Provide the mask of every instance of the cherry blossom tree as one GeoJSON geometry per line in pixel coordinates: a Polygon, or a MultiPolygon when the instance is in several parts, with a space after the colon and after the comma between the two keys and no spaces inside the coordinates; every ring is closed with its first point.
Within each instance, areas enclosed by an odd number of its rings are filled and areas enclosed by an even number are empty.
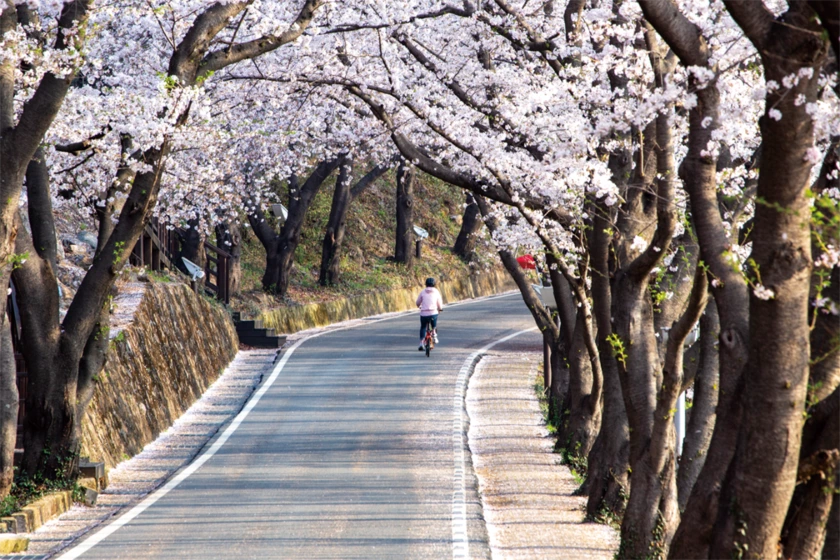
{"type": "MultiPolygon", "coordinates": [[[[192,2],[151,4],[119,3],[98,8],[89,18],[99,26],[81,73],[83,83],[73,92],[79,99],[67,103],[69,119],[44,124],[42,136],[25,139],[37,146],[48,130],[54,138],[81,143],[80,149],[50,154],[29,164],[34,174],[26,182],[31,233],[18,226],[15,251],[29,256],[14,272],[20,288],[24,351],[30,378],[21,473],[30,477],[60,478],[74,473],[78,462],[79,422],[95,386],[95,378],[105,363],[108,340],[108,296],[140,233],[153,212],[168,169],[179,173],[177,151],[201,145],[188,135],[207,129],[205,119],[211,115],[208,102],[202,102],[202,86],[213,73],[243,60],[248,60],[297,40],[312,20],[320,3],[314,1],[273,8],[245,2],[205,4],[192,2]],[[48,174],[36,168],[64,155],[88,157],[56,186],[65,191],[87,186],[102,194],[105,205],[120,199],[113,207],[116,225],[103,227],[94,259],[64,317],[59,316],[53,255],[55,237],[50,205],[48,174]],[[146,51],[148,65],[132,64],[138,51],[150,43],[156,46],[146,51]],[[197,130],[186,126],[191,118],[199,120],[197,130]],[[240,29],[247,17],[257,23],[240,29]]],[[[25,124],[26,103],[16,126],[25,124]]],[[[29,103],[39,98],[36,91],[29,103]]]]}

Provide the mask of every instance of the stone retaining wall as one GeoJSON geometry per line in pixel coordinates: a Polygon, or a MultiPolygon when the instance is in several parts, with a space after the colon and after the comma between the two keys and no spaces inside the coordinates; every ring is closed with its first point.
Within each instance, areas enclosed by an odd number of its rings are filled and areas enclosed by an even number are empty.
{"type": "MultiPolygon", "coordinates": [[[[275,329],[278,333],[289,334],[311,328],[324,326],[337,322],[384,313],[416,309],[415,300],[422,287],[410,288],[363,295],[353,298],[322,303],[274,309],[264,312],[260,317],[266,327],[275,329]]],[[[488,295],[516,289],[515,283],[504,270],[494,270],[486,273],[474,275],[464,279],[455,279],[439,282],[438,287],[445,303],[488,295]]]]}
{"type": "Polygon", "coordinates": [[[93,398],[84,418],[82,429],[82,455],[111,467],[141,451],[143,447],[172,425],[177,418],[192,405],[219,376],[238,351],[238,339],[231,319],[224,309],[195,294],[184,284],[148,283],[130,323],[118,334],[112,335],[112,346],[105,369],[100,376],[93,398]]]}

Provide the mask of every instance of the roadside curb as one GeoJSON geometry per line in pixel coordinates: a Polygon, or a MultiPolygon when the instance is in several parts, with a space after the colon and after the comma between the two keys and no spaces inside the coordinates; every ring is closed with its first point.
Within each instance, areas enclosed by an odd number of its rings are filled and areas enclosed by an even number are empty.
{"type": "Polygon", "coordinates": [[[618,532],[606,525],[586,521],[584,509],[587,497],[575,495],[581,485],[553,449],[554,439],[548,431],[535,388],[538,366],[542,358],[537,336],[517,341],[506,349],[489,353],[477,365],[471,378],[466,402],[470,423],[468,438],[480,495],[492,557],[526,557],[535,559],[576,558],[595,560],[611,560],[618,548],[618,532]]]}
{"type": "MultiPolygon", "coordinates": [[[[72,491],[59,491],[42,497],[35,501],[25,506],[18,512],[14,513],[9,516],[0,518],[0,532],[11,533],[31,533],[46,523],[70,509],[73,504],[72,491]]],[[[2,548],[0,552],[16,552],[27,549],[6,550],[2,548]]]]}
{"type": "Polygon", "coordinates": [[[0,537],[0,554],[6,554],[26,551],[29,543],[29,538],[13,534],[2,534],[0,537]]]}

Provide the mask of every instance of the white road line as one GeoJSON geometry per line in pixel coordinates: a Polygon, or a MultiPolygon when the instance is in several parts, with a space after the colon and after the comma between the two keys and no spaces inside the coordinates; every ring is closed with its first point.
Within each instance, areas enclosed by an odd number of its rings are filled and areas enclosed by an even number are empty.
{"type": "Polygon", "coordinates": [[[465,361],[457,376],[454,403],[453,439],[454,465],[452,512],[452,525],[453,559],[469,558],[469,546],[466,499],[466,456],[468,452],[466,439],[465,412],[465,402],[467,383],[471,371],[477,362],[480,356],[496,345],[523,334],[538,330],[534,327],[510,335],[489,344],[471,354],[465,361]]]}
{"type": "MultiPolygon", "coordinates": [[[[300,345],[309,340],[325,334],[360,326],[357,322],[352,325],[326,330],[306,336],[297,341],[288,349],[284,351],[282,357],[268,378],[212,446],[170,480],[125,513],[103,528],[60,556],[58,560],[75,560],[132,520],[178,486],[218,452],[272,385],[293,353],[300,345]]],[[[513,295],[512,293],[497,295],[459,302],[446,306],[451,307],[472,303],[477,303],[497,298],[513,295]]],[[[417,311],[412,310],[404,313],[366,322],[368,324],[394,319],[417,311]]],[[[517,333],[493,343],[473,354],[471,358],[491,347],[521,333],[517,333]]],[[[461,458],[463,465],[463,454],[461,458]]]]}

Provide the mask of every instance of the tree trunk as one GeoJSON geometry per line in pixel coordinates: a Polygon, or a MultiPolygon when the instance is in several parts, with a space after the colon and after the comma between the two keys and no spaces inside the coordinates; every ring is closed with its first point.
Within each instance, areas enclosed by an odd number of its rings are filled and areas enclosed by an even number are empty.
{"type": "Polygon", "coordinates": [[[263,290],[285,298],[289,285],[295,250],[299,244],[306,214],[318,192],[326,179],[345,159],[346,155],[340,155],[332,159],[320,162],[301,186],[296,175],[289,178],[289,200],[288,215],[279,232],[275,232],[260,213],[255,215],[249,214],[248,219],[256,235],[266,250],[266,269],[262,280],[263,290]]]}
{"type": "Polygon", "coordinates": [[[586,518],[612,524],[620,524],[623,517],[631,487],[629,461],[630,444],[629,429],[624,402],[622,396],[617,363],[611,353],[609,343],[602,341],[599,345],[604,375],[604,402],[601,428],[588,457],[587,495],[586,518]]]}
{"type": "Polygon", "coordinates": [[[318,282],[323,286],[338,284],[340,269],[341,249],[345,233],[347,211],[352,200],[350,190],[350,184],[352,173],[352,160],[348,157],[340,167],[335,186],[330,213],[322,245],[322,256],[318,282]]]}
{"type": "MultiPolygon", "coordinates": [[[[0,311],[0,501],[8,495],[14,479],[14,453],[16,441],[19,399],[16,381],[16,367],[11,329],[13,325],[7,312],[5,304],[0,311]]],[[[8,274],[0,274],[0,285],[8,285],[8,274]]]]}
{"type": "Polygon", "coordinates": [[[277,262],[277,272],[276,295],[283,297],[286,295],[290,284],[294,261],[294,253],[299,242],[299,235],[297,238],[289,241],[281,245],[278,255],[277,262]]]}
{"type": "MultiPolygon", "coordinates": [[[[837,333],[840,328],[840,317],[815,308],[811,310],[814,328],[811,332],[811,363],[808,384],[808,410],[803,431],[797,478],[797,486],[788,509],[782,536],[786,558],[840,558],[840,545],[833,531],[840,508],[834,497],[837,480],[835,454],[840,447],[840,389],[838,385],[840,358],[837,351],[837,333]]],[[[826,297],[833,301],[840,301],[840,268],[834,267],[829,278],[831,284],[809,298],[813,301],[820,297],[826,297]]],[[[833,180],[826,187],[835,187],[838,181],[833,180]]],[[[828,167],[828,174],[835,168],[833,164],[828,167]]],[[[815,245],[815,255],[822,251],[815,245]]],[[[820,194],[818,185],[813,191],[820,194]]]]}
{"type": "Polygon", "coordinates": [[[818,560],[822,558],[836,558],[836,556],[825,556],[823,552],[830,513],[836,498],[837,480],[837,458],[833,457],[832,465],[825,476],[812,476],[803,486],[798,486],[792,500],[788,515],[795,515],[793,522],[783,531],[784,551],[783,558],[794,560],[818,560]]]}
{"type": "MultiPolygon", "coordinates": [[[[827,533],[822,553],[822,560],[835,560],[840,558],[840,500],[835,495],[829,515],[827,526],[827,533]]],[[[840,481],[835,480],[835,484],[840,488],[840,481]]]]}
{"type": "Polygon", "coordinates": [[[589,356],[584,339],[585,319],[582,312],[578,311],[571,348],[567,355],[569,363],[569,380],[566,404],[568,414],[558,431],[558,446],[566,450],[567,454],[577,462],[585,460],[591,450],[601,425],[601,406],[592,406],[591,400],[592,396],[593,375],[589,356]]]}
{"type": "Polygon", "coordinates": [[[747,347],[749,340],[747,297],[747,287],[739,270],[735,271],[722,257],[730,241],[722,221],[717,198],[716,161],[702,154],[711,140],[712,126],[703,126],[704,119],[718,120],[720,96],[716,85],[711,84],[698,92],[698,105],[690,111],[689,152],[680,170],[689,198],[700,249],[700,258],[709,268],[709,276],[719,281],[712,288],[720,320],[719,355],[719,394],[715,426],[706,459],[688,498],[680,525],[673,539],[670,553],[673,558],[708,558],[714,522],[720,500],[721,485],[735,450],[742,413],[742,371],[747,359],[747,347]]]}
{"type": "MultiPolygon", "coordinates": [[[[587,496],[587,518],[616,525],[621,523],[630,491],[629,468],[629,427],[619,379],[618,364],[608,339],[612,333],[611,243],[615,210],[609,207],[602,201],[594,201],[593,229],[588,237],[592,284],[593,313],[597,327],[597,341],[601,366],[604,378],[602,422],[598,435],[588,456],[588,474],[585,485],[587,496]]],[[[613,181],[624,191],[633,163],[632,152],[628,149],[610,153],[608,161],[613,181]]],[[[625,80],[611,73],[610,82],[615,90],[625,80]]]]}
{"type": "Polygon", "coordinates": [[[630,559],[662,556],[667,549],[667,527],[675,522],[678,515],[673,442],[674,435],[672,430],[665,435],[671,440],[667,451],[670,456],[662,469],[650,463],[654,432],[654,413],[656,409],[656,396],[661,385],[661,372],[658,366],[659,359],[656,340],[653,331],[653,309],[647,295],[646,282],[632,279],[622,272],[614,291],[614,301],[615,332],[621,341],[620,358],[619,377],[630,429],[630,458],[632,487],[621,527],[621,545],[617,557],[630,559]]]}
{"type": "Polygon", "coordinates": [[[454,254],[458,256],[465,261],[469,262],[474,256],[478,233],[483,225],[483,221],[480,218],[480,212],[472,193],[467,192],[466,201],[467,206],[464,210],[461,228],[452,250],[454,254]]]}
{"type": "Polygon", "coordinates": [[[768,300],[751,294],[749,301],[750,355],[744,371],[744,410],[734,459],[725,478],[717,514],[711,556],[724,557],[741,554],[769,559],[777,554],[781,530],[796,482],[810,363],[808,302],[812,263],[809,193],[811,167],[806,153],[814,140],[814,125],[804,103],[794,102],[800,95],[806,102],[816,102],[820,69],[829,48],[810,7],[794,2],[779,20],[765,12],[756,15],[740,3],[726,0],[726,5],[761,53],[766,79],[780,81],[806,67],[813,73],[810,78],[803,76],[790,91],[766,93],[766,110],[777,109],[783,114],[783,120],[762,117],[762,152],[754,221],[751,280],[773,291],[768,300]],[[766,25],[758,32],[755,19],[764,16],[766,25]]]}
{"type": "MultiPolygon", "coordinates": [[[[658,114],[655,123],[656,194],[655,201],[657,226],[649,245],[644,251],[616,273],[613,295],[614,336],[612,340],[619,363],[619,376],[630,428],[631,491],[622,523],[619,558],[657,557],[666,554],[671,538],[679,520],[675,471],[675,440],[672,413],[682,381],[682,349],[685,336],[693,323],[690,316],[684,315],[673,328],[686,330],[677,343],[673,334],[669,343],[669,358],[661,365],[654,329],[653,307],[648,291],[651,272],[669,248],[675,227],[676,217],[672,204],[675,199],[674,175],[675,171],[673,138],[669,111],[658,114]]],[[[659,86],[667,73],[653,31],[649,29],[646,34],[652,64],[659,86]]],[[[702,302],[705,305],[705,283],[703,283],[702,302]]]]}
{"type": "MultiPolygon", "coordinates": [[[[95,205],[94,210],[98,224],[98,232],[96,254],[104,247],[115,227],[113,216],[122,209],[122,204],[116,200],[116,193],[124,193],[130,188],[131,182],[136,174],[127,160],[123,158],[117,170],[116,176],[109,187],[100,194],[101,205],[95,205]]],[[[132,152],[132,138],[126,134],[120,134],[121,153],[127,155],[132,152]]],[[[133,159],[139,156],[141,152],[137,151],[133,159]]],[[[40,154],[36,153],[34,161],[39,158],[40,154]]]]}
{"type": "Polygon", "coordinates": [[[396,262],[404,263],[409,268],[413,263],[414,254],[413,209],[413,196],[415,173],[414,169],[410,164],[403,162],[399,166],[397,172],[396,221],[396,240],[394,258],[396,262]]]}
{"type": "MultiPolygon", "coordinates": [[[[2,290],[6,289],[12,261],[11,257],[15,254],[16,221],[26,170],[35,155],[60,108],[75,76],[75,70],[59,77],[51,72],[45,73],[20,111],[16,110],[16,65],[20,63],[13,55],[0,60],[0,166],[0,262],[4,272],[0,275],[2,290]]],[[[76,0],[63,4],[57,23],[57,37],[53,47],[59,51],[84,48],[85,31],[91,2],[87,0],[76,0]],[[71,29],[78,29],[80,33],[72,32],[71,29]],[[68,41],[65,36],[73,38],[68,41]]],[[[0,37],[15,30],[20,23],[17,4],[6,2],[0,10],[0,37]]],[[[2,301],[4,308],[7,300],[4,294],[2,301]]]]}
{"type": "Polygon", "coordinates": [[[321,270],[319,276],[320,285],[334,284],[338,282],[340,274],[340,262],[342,245],[346,229],[346,217],[350,204],[380,177],[390,169],[391,164],[390,160],[375,166],[350,188],[349,183],[352,173],[352,160],[348,156],[340,168],[339,174],[323,245],[321,270]],[[339,190],[339,185],[348,182],[346,194],[344,188],[339,190]]]}
{"type": "Polygon", "coordinates": [[[816,560],[820,558],[826,538],[828,522],[837,486],[837,467],[840,458],[840,389],[836,389],[831,396],[812,408],[804,429],[797,478],[797,486],[790,504],[782,533],[782,541],[785,558],[816,560]]]}
{"type": "Polygon", "coordinates": [[[715,423],[715,411],[718,401],[719,366],[718,355],[719,321],[715,302],[711,299],[707,304],[706,311],[700,321],[700,355],[694,382],[694,395],[682,453],[680,458],[677,479],[680,509],[684,510],[692,489],[705,462],[715,423]]]}
{"type": "MultiPolygon", "coordinates": [[[[552,381],[549,391],[549,413],[556,427],[562,426],[569,411],[569,401],[570,373],[568,356],[571,348],[575,329],[577,308],[574,303],[574,297],[567,281],[559,271],[551,268],[551,263],[556,262],[549,252],[546,257],[549,268],[548,274],[551,281],[551,288],[554,294],[557,305],[557,317],[555,321],[559,328],[559,339],[551,339],[552,349],[551,375],[552,381]]],[[[558,438],[558,444],[562,439],[558,438]]]]}
{"type": "Polygon", "coordinates": [[[551,372],[549,385],[547,389],[548,409],[549,419],[555,427],[561,427],[568,409],[569,373],[567,360],[568,348],[565,343],[563,332],[566,327],[561,323],[559,327],[561,334],[559,339],[555,339],[550,332],[544,332],[544,340],[550,349],[550,362],[548,366],[551,372]]]}
{"type": "Polygon", "coordinates": [[[13,271],[20,310],[22,346],[28,373],[27,413],[23,428],[24,453],[19,472],[23,476],[38,480],[52,480],[67,483],[75,476],[78,462],[80,420],[92,394],[92,382],[104,364],[108,341],[108,299],[120,270],[128,258],[156,201],[164,158],[169,148],[166,142],[160,150],[152,149],[142,155],[150,170],[136,175],[118,221],[105,242],[98,250],[63,319],[59,317],[58,287],[54,261],[55,228],[49,195],[48,173],[32,174],[27,182],[30,233],[22,224],[23,216],[16,215],[16,252],[30,256],[13,271]]]}

